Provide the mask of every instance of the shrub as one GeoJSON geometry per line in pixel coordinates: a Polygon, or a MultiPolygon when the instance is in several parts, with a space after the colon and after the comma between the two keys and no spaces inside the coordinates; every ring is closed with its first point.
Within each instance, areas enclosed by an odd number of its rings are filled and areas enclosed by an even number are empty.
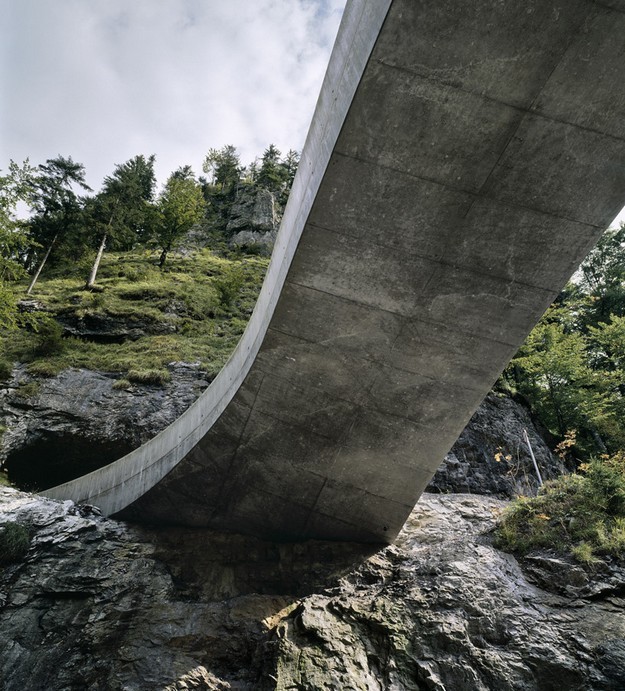
{"type": "Polygon", "coordinates": [[[117,380],[113,383],[112,388],[114,390],[124,390],[128,388],[131,384],[131,382],[126,378],[122,378],[117,380]]]}
{"type": "Polygon", "coordinates": [[[35,350],[36,354],[40,356],[53,355],[61,353],[64,349],[63,334],[63,330],[60,324],[53,319],[46,317],[40,320],[36,328],[35,350]]]}
{"type": "Polygon", "coordinates": [[[161,386],[170,381],[171,377],[170,373],[166,370],[150,369],[146,370],[130,370],[127,375],[127,381],[136,383],[161,386]]]}
{"type": "Polygon", "coordinates": [[[4,359],[0,359],[0,381],[5,381],[11,378],[13,368],[12,363],[11,363],[4,359]]]}
{"type": "Polygon", "coordinates": [[[577,545],[572,547],[571,552],[572,556],[578,561],[586,565],[591,565],[601,561],[595,556],[593,547],[587,542],[582,542],[577,545]]]}
{"type": "Polygon", "coordinates": [[[611,459],[595,460],[581,468],[583,474],[567,475],[546,483],[535,498],[522,497],[512,502],[504,514],[496,532],[496,545],[502,548],[521,554],[537,548],[547,548],[568,552],[581,563],[590,564],[597,560],[597,555],[608,554],[619,556],[625,554],[625,474],[622,460],[618,455],[611,459]]]}
{"type": "Polygon", "coordinates": [[[44,377],[55,377],[63,368],[61,364],[45,360],[38,360],[29,364],[27,368],[29,374],[44,377]]]}
{"type": "Polygon", "coordinates": [[[0,525],[0,564],[7,564],[21,561],[26,554],[30,544],[30,535],[28,529],[21,525],[15,522],[9,522],[4,524],[0,525]]]}
{"type": "Polygon", "coordinates": [[[220,277],[214,279],[213,285],[217,291],[218,298],[221,306],[227,308],[233,305],[234,301],[240,294],[244,284],[244,277],[241,271],[233,267],[220,277]]]}
{"type": "Polygon", "coordinates": [[[21,383],[15,391],[15,395],[16,395],[20,398],[31,398],[35,396],[39,393],[40,386],[37,382],[21,383]]]}

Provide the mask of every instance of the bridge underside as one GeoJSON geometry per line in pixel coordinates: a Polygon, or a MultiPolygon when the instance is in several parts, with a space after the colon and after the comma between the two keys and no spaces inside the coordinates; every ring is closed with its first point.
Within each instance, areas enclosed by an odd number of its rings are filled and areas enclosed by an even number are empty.
{"type": "Polygon", "coordinates": [[[369,16],[364,3],[351,3],[333,59],[353,49],[369,30],[377,38],[336,141],[307,142],[308,148],[329,146],[329,158],[260,350],[240,389],[209,431],[161,481],[120,513],[127,518],[204,526],[281,538],[313,537],[388,542],[396,535],[436,468],[521,342],[625,201],[625,0],[601,3],[588,0],[458,1],[393,0],[386,16],[369,16]]]}

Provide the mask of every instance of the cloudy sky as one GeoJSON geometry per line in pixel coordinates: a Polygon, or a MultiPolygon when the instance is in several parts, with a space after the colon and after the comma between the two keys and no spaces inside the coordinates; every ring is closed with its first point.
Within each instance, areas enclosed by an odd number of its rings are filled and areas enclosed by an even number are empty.
{"type": "Polygon", "coordinates": [[[0,169],[5,169],[9,159],[37,164],[60,153],[86,165],[88,184],[97,189],[115,165],[137,154],[156,154],[157,176],[161,182],[178,166],[190,163],[198,174],[207,149],[233,143],[246,164],[273,142],[284,152],[302,147],[346,0],[0,0],[0,169]]]}

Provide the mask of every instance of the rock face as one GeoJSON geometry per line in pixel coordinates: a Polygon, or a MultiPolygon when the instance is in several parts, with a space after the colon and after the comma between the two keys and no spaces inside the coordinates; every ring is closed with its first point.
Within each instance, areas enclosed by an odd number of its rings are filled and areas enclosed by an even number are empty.
{"type": "Polygon", "coordinates": [[[463,492],[479,494],[490,494],[501,497],[513,497],[520,494],[534,495],[538,486],[538,482],[531,456],[523,435],[526,429],[543,480],[555,477],[568,470],[561,459],[551,452],[533,421],[527,409],[507,396],[489,393],[469,422],[429,485],[428,491],[439,492],[463,492]]]}
{"type": "MultiPolygon", "coordinates": [[[[6,428],[0,450],[0,465],[8,469],[12,481],[26,489],[43,489],[94,469],[119,458],[157,434],[181,414],[208,384],[197,365],[171,363],[171,382],[161,387],[131,385],[122,390],[114,388],[117,377],[103,373],[76,369],[66,370],[55,377],[37,380],[29,376],[23,367],[18,367],[8,386],[0,391],[0,424],[6,428]]],[[[549,450],[524,407],[507,397],[489,394],[475,414],[435,475],[427,491],[434,492],[464,492],[509,497],[519,494],[534,494],[537,486],[535,471],[522,434],[526,428],[543,478],[555,477],[564,470],[562,462],[549,450]]]]}
{"type": "Polygon", "coordinates": [[[147,335],[161,335],[176,332],[176,324],[172,321],[161,321],[144,316],[127,319],[118,318],[103,314],[90,314],[80,317],[72,312],[57,314],[56,319],[62,325],[64,334],[101,343],[122,343],[128,340],[136,340],[147,335]]]}
{"type": "Polygon", "coordinates": [[[268,190],[251,186],[241,185],[239,189],[230,213],[230,218],[226,228],[227,233],[232,234],[230,241],[230,246],[252,248],[267,256],[271,254],[279,225],[280,217],[278,206],[273,194],[268,190]]]}
{"type": "Polygon", "coordinates": [[[41,489],[55,485],[113,461],[144,443],[176,419],[197,397],[208,384],[198,366],[173,362],[170,366],[171,382],[161,386],[129,385],[122,389],[114,388],[118,378],[112,375],[80,369],[69,369],[52,378],[33,379],[23,367],[18,367],[7,387],[0,392],[0,422],[6,429],[2,439],[0,458],[12,481],[23,487],[41,489]]]}
{"type": "Polygon", "coordinates": [[[0,570],[0,677],[5,691],[108,690],[256,689],[472,690],[615,690],[625,687],[625,582],[620,571],[606,568],[594,576],[595,590],[588,590],[589,579],[551,593],[530,582],[516,559],[493,548],[488,534],[504,501],[468,495],[424,495],[394,546],[367,554],[357,545],[334,543],[274,544],[237,536],[177,529],[151,531],[104,519],[70,502],[58,503],[6,489],[0,492],[0,523],[11,520],[30,526],[33,538],[26,560],[0,570]]]}

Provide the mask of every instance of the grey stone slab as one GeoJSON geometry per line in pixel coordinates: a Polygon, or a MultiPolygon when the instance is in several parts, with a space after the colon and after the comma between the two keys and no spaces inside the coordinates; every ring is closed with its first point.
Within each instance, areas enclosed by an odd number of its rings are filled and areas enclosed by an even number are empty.
{"type": "Polygon", "coordinates": [[[474,411],[484,397],[482,391],[463,388],[418,374],[395,369],[389,367],[372,388],[369,406],[379,412],[411,420],[426,428],[432,428],[440,433],[451,426],[455,430],[460,411],[474,411]]]}
{"type": "Polygon", "coordinates": [[[529,209],[502,204],[489,199],[477,198],[463,220],[458,224],[455,241],[448,244],[444,257],[445,263],[507,281],[516,281],[549,290],[556,290],[566,282],[578,267],[580,256],[585,256],[597,241],[600,232],[597,228],[529,209]]]}
{"type": "Polygon", "coordinates": [[[522,118],[522,112],[515,108],[408,73],[378,64],[370,67],[364,78],[336,147],[338,153],[373,162],[443,184],[457,191],[478,192],[490,175],[508,141],[514,134],[522,118]]]}
{"type": "Polygon", "coordinates": [[[498,200],[541,211],[603,229],[609,224],[625,204],[625,142],[571,125],[528,114],[523,120],[485,187],[483,193],[498,200]]]}
{"type": "Polygon", "coordinates": [[[232,402],[213,426],[210,433],[204,436],[201,440],[193,449],[188,456],[191,463],[202,467],[205,472],[226,472],[232,458],[236,452],[242,435],[251,412],[251,408],[247,407],[238,400],[232,402]]]}
{"type": "Polygon", "coordinates": [[[256,410],[250,417],[249,424],[241,440],[238,452],[244,458],[252,455],[270,463],[273,458],[282,459],[318,475],[324,475],[334,462],[338,447],[335,440],[317,434],[309,428],[305,428],[290,421],[281,420],[256,410]]]}
{"type": "Polygon", "coordinates": [[[266,539],[284,540],[286,534],[289,539],[303,539],[308,533],[307,526],[311,511],[309,507],[300,505],[286,497],[280,496],[258,489],[257,491],[239,495],[235,504],[231,509],[227,517],[215,521],[217,527],[230,532],[249,533],[251,524],[256,534],[264,535],[266,539]]]}
{"type": "Polygon", "coordinates": [[[393,4],[387,22],[390,30],[383,32],[372,56],[386,64],[405,68],[429,79],[521,107],[529,107],[544,83],[546,77],[556,66],[567,48],[571,37],[583,24],[593,8],[586,0],[527,0],[523,2],[493,2],[489,0],[475,0],[469,3],[446,0],[430,3],[420,0],[403,0],[393,4]]]}
{"type": "Polygon", "coordinates": [[[602,7],[608,9],[612,9],[621,12],[625,13],[625,0],[589,0],[598,7],[602,7]]]}
{"type": "Polygon", "coordinates": [[[402,320],[398,315],[361,304],[287,281],[284,287],[273,317],[269,333],[276,331],[315,343],[330,347],[338,348],[346,355],[352,354],[364,359],[378,361],[385,359],[401,328],[402,320]]]}
{"type": "Polygon", "coordinates": [[[556,119],[566,121],[621,138],[625,138],[625,96],[614,85],[623,79],[623,66],[625,62],[625,14],[617,12],[598,12],[577,36],[543,88],[534,106],[536,111],[556,119]]]}
{"type": "MultiPolygon", "coordinates": [[[[386,498],[406,505],[415,503],[418,497],[431,478],[431,472],[412,466],[402,464],[387,454],[376,452],[370,449],[340,449],[335,462],[328,475],[329,479],[352,483],[357,483],[369,493],[381,498],[386,498]]],[[[437,466],[441,464],[442,456],[438,460],[437,466]]]]}
{"type": "Polygon", "coordinates": [[[294,259],[288,281],[347,299],[357,303],[397,313],[409,313],[430,277],[433,269],[430,262],[401,252],[334,233],[324,229],[308,226],[300,244],[301,250],[294,259]]]}
{"type": "Polygon", "coordinates": [[[375,525],[375,531],[373,534],[369,525],[361,525],[347,521],[335,516],[329,516],[313,511],[309,516],[307,521],[306,534],[319,535],[332,535],[334,540],[341,541],[380,544],[386,544],[397,536],[389,530],[388,526],[375,525]],[[384,526],[388,530],[383,530],[384,526]]]}
{"type": "Polygon", "coordinates": [[[363,489],[349,484],[329,479],[324,485],[310,519],[309,529],[315,526],[317,513],[327,517],[335,517],[370,534],[372,539],[377,537],[381,541],[392,539],[394,526],[403,524],[411,509],[409,506],[381,497],[377,497],[363,489]]]}
{"type": "Polygon", "coordinates": [[[297,387],[287,380],[276,376],[270,380],[266,380],[261,388],[254,406],[254,410],[312,432],[317,435],[339,441],[345,432],[346,420],[357,414],[360,406],[355,403],[333,397],[322,391],[297,387]]]}
{"type": "Polygon", "coordinates": [[[437,258],[442,256],[448,243],[458,232],[458,227],[473,203],[474,195],[450,189],[440,184],[369,162],[335,154],[331,159],[327,173],[321,185],[321,192],[332,200],[332,204],[315,205],[308,222],[323,228],[331,228],[336,232],[422,257],[437,258]],[[369,195],[366,191],[373,188],[379,191],[375,195],[369,195]],[[388,221],[393,218],[393,231],[389,232],[388,221]]]}
{"type": "Polygon", "coordinates": [[[277,497],[286,502],[311,509],[317,499],[325,480],[322,476],[304,469],[300,464],[293,463],[289,459],[273,456],[270,463],[261,456],[249,457],[249,453],[237,471],[234,481],[228,486],[229,504],[229,510],[236,506],[235,511],[240,512],[243,506],[248,506],[256,500],[252,498],[260,493],[277,497]]]}

